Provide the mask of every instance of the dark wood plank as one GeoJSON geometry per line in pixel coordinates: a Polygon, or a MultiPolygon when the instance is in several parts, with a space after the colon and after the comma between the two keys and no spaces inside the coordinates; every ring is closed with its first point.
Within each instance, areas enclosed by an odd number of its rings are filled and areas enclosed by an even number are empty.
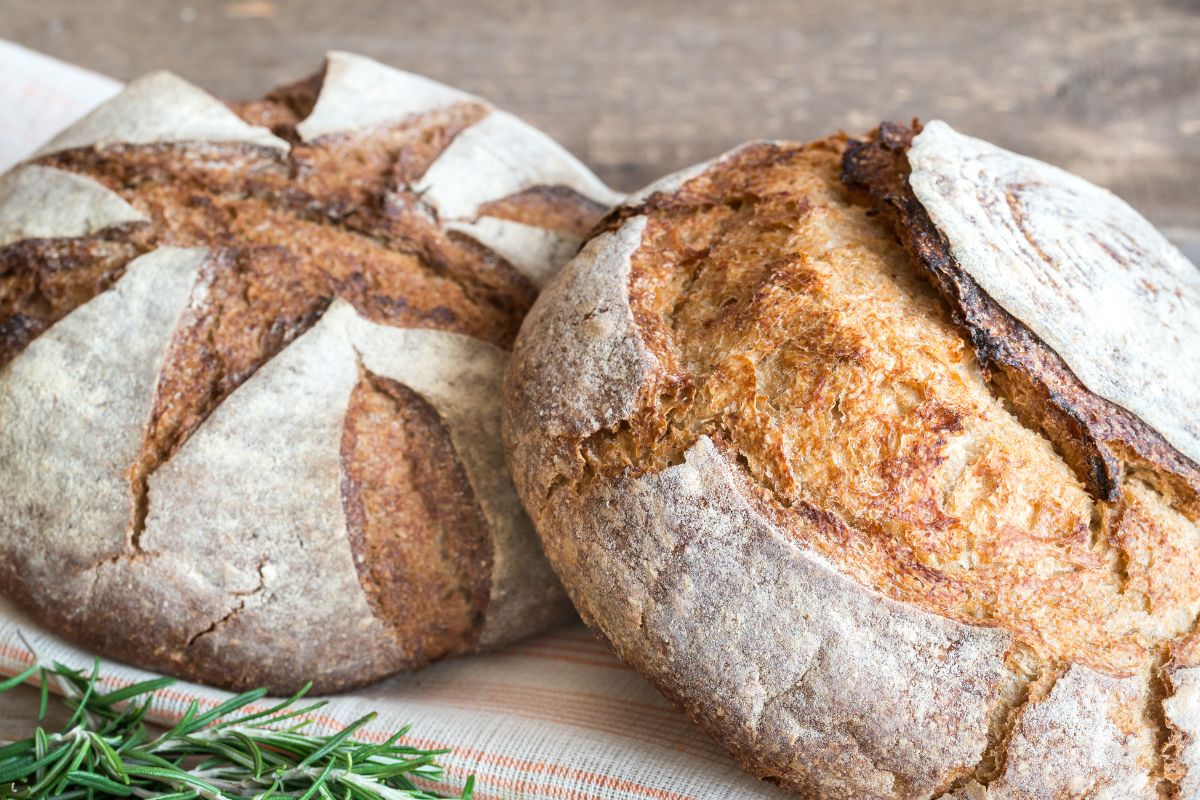
{"type": "MultiPolygon", "coordinates": [[[[0,695],[0,743],[31,736],[37,724],[36,719],[39,702],[39,692],[32,687],[19,687],[0,695]]],[[[47,716],[43,723],[47,730],[58,730],[69,721],[70,715],[60,703],[49,706],[47,716]]]]}

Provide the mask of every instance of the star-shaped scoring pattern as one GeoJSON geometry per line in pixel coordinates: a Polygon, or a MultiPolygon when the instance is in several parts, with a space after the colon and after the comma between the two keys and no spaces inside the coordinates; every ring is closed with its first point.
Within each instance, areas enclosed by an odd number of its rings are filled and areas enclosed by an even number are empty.
{"type": "Polygon", "coordinates": [[[172,75],[151,74],[62,135],[0,186],[0,401],[6,423],[0,444],[5,473],[3,543],[14,593],[46,621],[107,652],[225,684],[268,683],[281,690],[312,675],[330,689],[530,631],[562,615],[565,604],[510,487],[499,446],[497,398],[508,345],[541,284],[571,253],[614,195],[545,135],[472,96],[355,56],[334,53],[320,76],[231,109],[172,75]],[[340,651],[332,666],[316,657],[314,648],[340,651]]]}

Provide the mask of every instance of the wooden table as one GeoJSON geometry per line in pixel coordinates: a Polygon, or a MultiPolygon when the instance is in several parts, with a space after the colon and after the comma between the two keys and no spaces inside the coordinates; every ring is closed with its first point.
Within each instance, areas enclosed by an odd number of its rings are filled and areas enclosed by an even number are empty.
{"type": "Polygon", "coordinates": [[[1054,162],[1113,189],[1171,232],[1200,228],[1200,8],[1196,0],[985,0],[963,4],[954,0],[798,2],[794,0],[597,0],[464,3],[447,0],[158,0],[4,0],[0,36],[124,79],[155,68],[169,68],[221,95],[241,99],[314,71],[327,48],[351,49],[484,95],[547,130],[618,188],[632,189],[665,172],[708,157],[750,138],[811,138],[839,129],[862,131],[882,119],[943,118],[957,127],[1054,162]]]}
{"type": "MultiPolygon", "coordinates": [[[[882,119],[943,118],[957,127],[1066,167],[1115,190],[1161,226],[1200,263],[1200,5],[1194,0],[987,0],[963,4],[954,0],[797,2],[793,0],[601,0],[500,2],[474,5],[443,0],[153,0],[3,0],[0,36],[123,79],[156,68],[168,68],[227,98],[246,98],[316,70],[325,49],[354,50],[483,95],[548,131],[619,189],[629,189],[751,138],[811,138],[836,130],[863,131],[882,119]]],[[[0,738],[11,735],[24,724],[19,698],[0,699],[0,738]]]]}

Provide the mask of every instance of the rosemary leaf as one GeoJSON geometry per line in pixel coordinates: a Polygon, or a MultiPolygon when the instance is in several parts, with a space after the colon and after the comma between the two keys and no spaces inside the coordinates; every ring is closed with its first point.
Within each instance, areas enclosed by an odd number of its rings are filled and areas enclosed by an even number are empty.
{"type": "Polygon", "coordinates": [[[133,684],[124,688],[107,693],[94,701],[94,705],[101,708],[110,707],[117,703],[134,697],[148,694],[169,686],[174,683],[174,678],[162,677],[133,684]]]}
{"type": "MultiPolygon", "coordinates": [[[[415,786],[412,777],[438,784],[445,774],[435,760],[447,750],[424,750],[399,743],[408,730],[407,726],[379,743],[364,743],[352,737],[377,716],[371,713],[329,736],[304,733],[305,717],[324,705],[324,701],[300,705],[309,687],[267,709],[237,714],[265,696],[265,690],[246,691],[203,713],[193,700],[175,726],[155,736],[144,722],[156,693],[174,682],[167,678],[152,679],[109,692],[102,692],[98,660],[89,673],[59,664],[36,666],[0,683],[0,691],[11,689],[37,675],[40,685],[38,720],[44,720],[52,683],[63,694],[62,702],[72,713],[68,725],[54,733],[39,727],[30,738],[0,745],[0,800],[107,800],[132,797],[159,800],[434,800],[440,796],[415,786]]],[[[471,777],[458,798],[471,798],[475,784],[471,777]]]]}
{"type": "Polygon", "coordinates": [[[23,683],[35,674],[39,670],[36,664],[25,671],[6,680],[0,681],[0,692],[8,690],[23,683]]]}
{"type": "Polygon", "coordinates": [[[97,774],[80,771],[71,771],[67,776],[71,783],[110,794],[125,797],[133,794],[133,790],[128,786],[117,783],[97,774]]]}
{"type": "Polygon", "coordinates": [[[377,714],[373,712],[359,719],[334,736],[330,737],[323,746],[313,752],[300,763],[300,767],[305,767],[323,758],[339,747],[357,730],[375,718],[377,714]]]}
{"type": "Polygon", "coordinates": [[[39,669],[40,682],[39,691],[39,708],[37,716],[37,720],[40,722],[44,720],[48,708],[49,690],[49,682],[47,676],[46,669],[39,669]]]}

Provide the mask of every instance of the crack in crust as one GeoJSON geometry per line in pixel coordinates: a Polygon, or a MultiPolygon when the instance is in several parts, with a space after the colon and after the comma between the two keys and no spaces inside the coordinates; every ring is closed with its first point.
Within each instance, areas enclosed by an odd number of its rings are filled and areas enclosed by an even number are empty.
{"type": "Polygon", "coordinates": [[[230,591],[229,596],[237,600],[226,613],[215,619],[212,623],[189,636],[184,646],[188,649],[192,648],[201,639],[218,633],[238,616],[244,609],[249,598],[262,594],[266,588],[266,579],[265,572],[268,562],[264,559],[257,564],[258,583],[254,588],[244,591],[230,591]]]}
{"type": "Polygon", "coordinates": [[[1063,670],[1064,666],[1044,661],[1026,646],[1016,644],[1005,660],[1009,678],[988,712],[989,727],[986,747],[974,767],[963,774],[953,778],[933,794],[931,800],[954,796],[970,789],[986,791],[989,786],[1003,776],[1007,767],[1010,744],[1016,732],[1020,718],[1031,705],[1042,701],[1049,696],[1063,670]]]}
{"type": "Polygon", "coordinates": [[[1168,666],[1171,659],[1169,646],[1162,646],[1149,670],[1145,720],[1147,725],[1155,734],[1155,760],[1151,772],[1156,782],[1156,792],[1159,800],[1177,800],[1181,793],[1180,783],[1188,771],[1179,757],[1177,750],[1180,743],[1179,733],[1169,721],[1165,712],[1164,704],[1173,692],[1168,666]]]}
{"type": "MultiPolygon", "coordinates": [[[[1200,518],[1200,468],[1168,444],[1157,432],[1128,411],[1089,392],[1057,354],[989,297],[966,272],[957,266],[948,245],[908,185],[909,166],[905,155],[920,127],[915,121],[912,128],[886,122],[866,139],[849,142],[843,162],[843,179],[854,189],[863,193],[892,225],[908,251],[926,269],[970,339],[982,368],[1024,422],[1053,441],[1077,475],[1098,499],[1116,503],[1127,468],[1156,474],[1161,492],[1193,520],[1200,518]]],[[[1014,195],[1007,198],[1019,225],[1025,218],[1014,195]]]]}

